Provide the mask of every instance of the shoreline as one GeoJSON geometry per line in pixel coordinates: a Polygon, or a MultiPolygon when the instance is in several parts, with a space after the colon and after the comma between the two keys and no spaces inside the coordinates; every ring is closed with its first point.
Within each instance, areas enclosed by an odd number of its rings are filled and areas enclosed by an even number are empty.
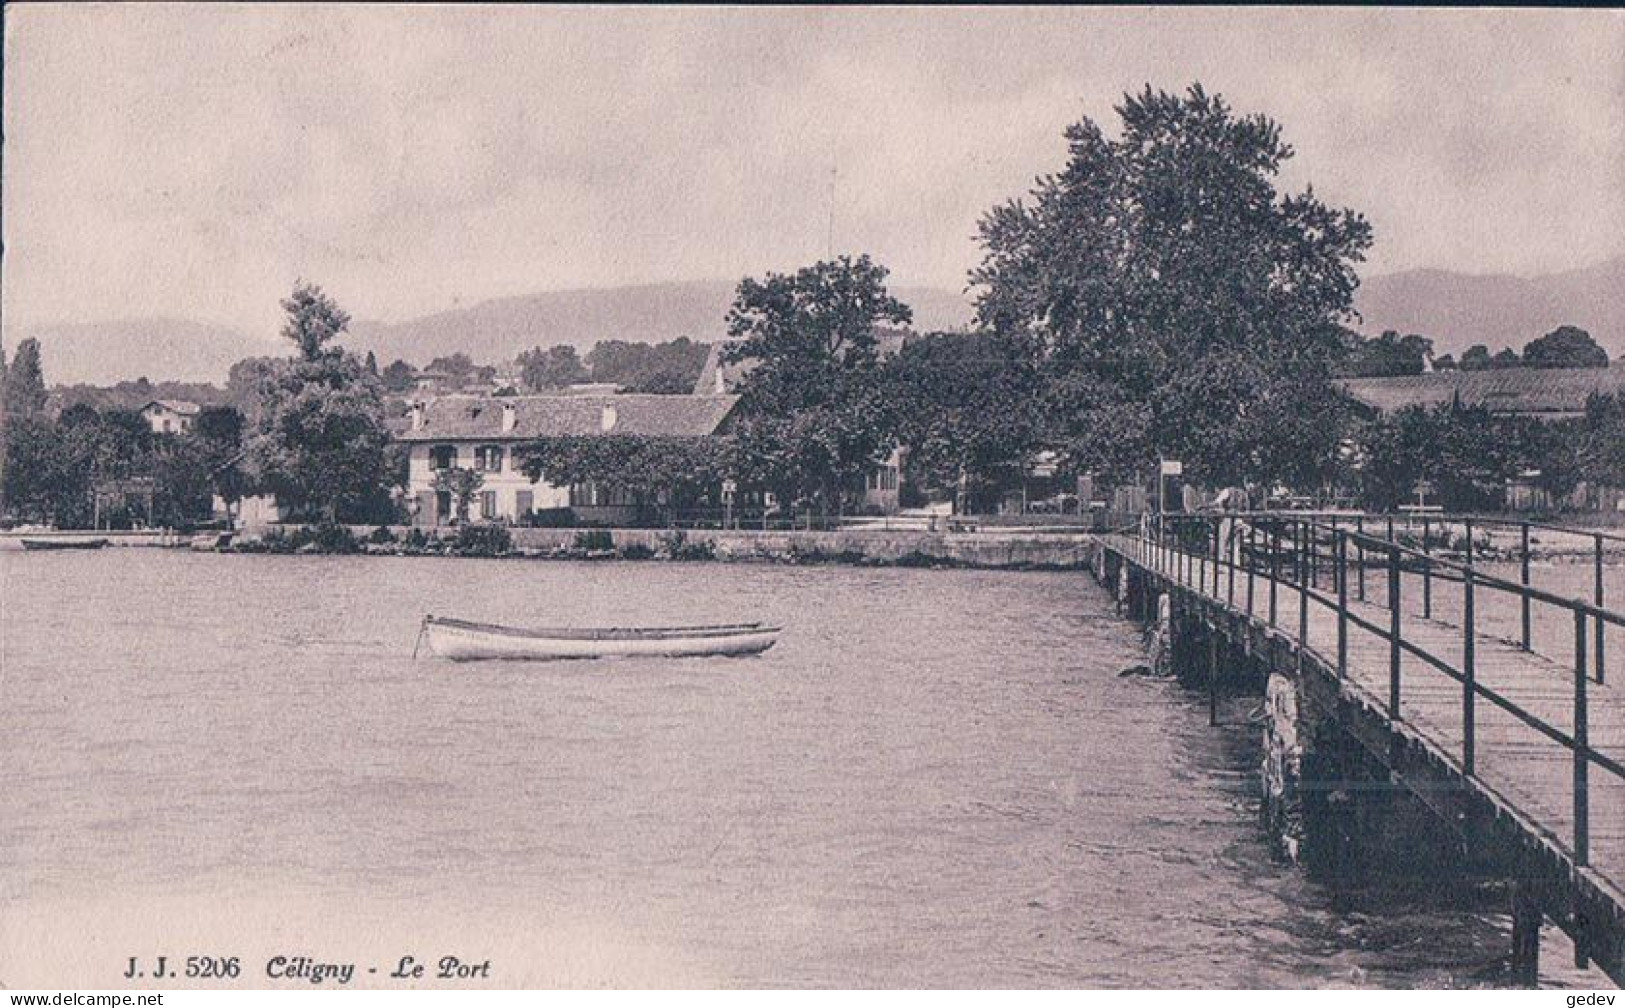
{"type": "MultiPolygon", "coordinates": [[[[512,560],[765,563],[799,565],[1071,571],[1087,569],[1092,555],[1093,534],[1072,532],[965,533],[861,529],[814,531],[526,528],[508,529],[494,541],[482,534],[461,541],[457,529],[424,530],[398,526],[382,530],[348,526],[358,554],[380,556],[442,556],[512,560]]],[[[236,553],[328,553],[353,551],[324,549],[314,542],[291,548],[292,541],[256,537],[263,530],[252,530],[224,551],[236,553]]]]}

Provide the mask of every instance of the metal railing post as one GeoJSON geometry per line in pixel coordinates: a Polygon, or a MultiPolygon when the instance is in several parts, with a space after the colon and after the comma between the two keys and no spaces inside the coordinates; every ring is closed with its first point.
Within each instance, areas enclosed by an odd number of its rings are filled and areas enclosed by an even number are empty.
{"type": "Polygon", "coordinates": [[[1363,516],[1356,518],[1356,532],[1359,537],[1356,541],[1357,557],[1357,599],[1362,602],[1366,601],[1365,550],[1363,535],[1363,516]]]}
{"type": "Polygon", "coordinates": [[[1337,669],[1340,677],[1346,677],[1347,673],[1348,615],[1347,536],[1344,532],[1335,533],[1337,551],[1335,573],[1337,585],[1338,607],[1337,642],[1337,669]]]}
{"type": "Polygon", "coordinates": [[[1574,844],[1576,865],[1587,866],[1589,859],[1589,804],[1588,773],[1590,758],[1588,737],[1586,631],[1584,610],[1575,609],[1575,683],[1573,741],[1574,745],[1573,782],[1574,844]]]}
{"type": "Polygon", "coordinates": [[[1292,523],[1292,527],[1294,554],[1294,578],[1301,590],[1305,581],[1307,562],[1304,535],[1304,522],[1299,520],[1292,523]]]}
{"type": "Polygon", "coordinates": [[[1521,582],[1524,590],[1520,592],[1521,604],[1521,646],[1524,651],[1530,651],[1532,639],[1531,614],[1531,601],[1528,591],[1530,587],[1530,527],[1528,522],[1521,522],[1521,582]]]}
{"type": "MultiPolygon", "coordinates": [[[[1298,669],[1302,669],[1307,648],[1309,588],[1301,570],[1298,586],[1298,606],[1299,610],[1298,627],[1298,669]]],[[[1306,521],[1299,526],[1300,538],[1307,534],[1308,528],[1306,521]]],[[[1306,558],[1302,548],[1300,548],[1300,557],[1306,558]]],[[[1300,567],[1304,566],[1304,561],[1300,559],[1300,567]]]]}
{"type": "Polygon", "coordinates": [[[1213,594],[1216,599],[1220,596],[1221,560],[1221,538],[1223,530],[1223,518],[1214,518],[1210,524],[1212,540],[1213,586],[1213,594]]]}
{"type": "Polygon", "coordinates": [[[1311,521],[1306,521],[1305,526],[1308,537],[1308,550],[1307,554],[1309,565],[1309,572],[1308,576],[1310,584],[1318,587],[1319,564],[1318,559],[1318,537],[1315,533],[1315,524],[1311,521]]]}
{"type": "Polygon", "coordinates": [[[1389,696],[1390,716],[1395,720],[1401,720],[1401,618],[1399,549],[1391,544],[1389,550],[1389,570],[1388,589],[1390,613],[1390,685],[1389,696]]]}
{"type": "Polygon", "coordinates": [[[1156,554],[1157,558],[1156,567],[1159,573],[1165,573],[1167,555],[1166,532],[1166,516],[1160,513],[1157,517],[1157,525],[1156,529],[1157,545],[1156,554]]]}
{"type": "Polygon", "coordinates": [[[1254,612],[1257,526],[1255,521],[1249,521],[1248,525],[1246,555],[1247,569],[1246,598],[1247,613],[1250,618],[1254,612]]]}
{"type": "Polygon", "coordinates": [[[1431,560],[1431,552],[1429,520],[1425,517],[1423,519],[1422,548],[1424,556],[1423,567],[1423,607],[1422,614],[1424,619],[1432,619],[1431,560]]]}
{"type": "Polygon", "coordinates": [[[1469,775],[1474,774],[1476,735],[1476,628],[1474,584],[1472,571],[1468,569],[1464,574],[1463,585],[1463,710],[1464,737],[1463,742],[1463,760],[1464,772],[1469,775]]]}
{"type": "Polygon", "coordinates": [[[1473,562],[1473,532],[1471,518],[1464,519],[1466,544],[1465,549],[1465,562],[1470,566],[1473,562]]]}
{"type": "Polygon", "coordinates": [[[1275,627],[1277,620],[1277,607],[1278,583],[1280,571],[1279,556],[1279,549],[1280,531],[1278,522],[1272,520],[1270,532],[1270,579],[1268,597],[1268,626],[1275,627]]]}
{"type": "Polygon", "coordinates": [[[1235,600],[1235,569],[1236,565],[1235,532],[1235,519],[1230,519],[1228,540],[1223,543],[1223,548],[1226,556],[1227,578],[1227,604],[1233,608],[1235,600]]]}
{"type": "MultiPolygon", "coordinates": [[[[1597,534],[1595,538],[1594,577],[1594,603],[1599,610],[1604,608],[1605,597],[1603,573],[1603,535],[1597,534]]],[[[1599,618],[1595,622],[1595,679],[1598,684],[1603,684],[1605,680],[1605,643],[1606,621],[1599,618]]]]}

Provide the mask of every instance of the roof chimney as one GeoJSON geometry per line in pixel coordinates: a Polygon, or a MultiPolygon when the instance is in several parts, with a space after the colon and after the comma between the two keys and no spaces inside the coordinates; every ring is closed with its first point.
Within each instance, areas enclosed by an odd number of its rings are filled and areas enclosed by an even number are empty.
{"type": "Polygon", "coordinates": [[[607,433],[615,428],[618,418],[617,411],[615,405],[606,405],[602,408],[601,419],[601,431],[607,433]]]}
{"type": "Polygon", "coordinates": [[[501,430],[505,433],[510,433],[515,429],[516,423],[516,408],[514,403],[510,402],[504,402],[503,406],[501,430]]]}
{"type": "Polygon", "coordinates": [[[421,401],[413,401],[410,406],[411,426],[413,430],[419,430],[424,426],[425,416],[425,404],[421,401]]]}

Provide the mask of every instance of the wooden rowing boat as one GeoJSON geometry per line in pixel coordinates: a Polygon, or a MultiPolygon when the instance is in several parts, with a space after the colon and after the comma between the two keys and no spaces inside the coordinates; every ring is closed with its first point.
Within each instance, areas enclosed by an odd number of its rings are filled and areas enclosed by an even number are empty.
{"type": "Polygon", "coordinates": [[[638,656],[684,657],[703,656],[741,656],[759,654],[773,645],[781,628],[754,623],[690,626],[623,628],[561,628],[523,629],[431,616],[425,616],[422,630],[434,655],[456,661],[492,659],[541,660],[638,656]]]}
{"type": "Polygon", "coordinates": [[[39,551],[48,550],[98,549],[109,545],[109,540],[104,538],[61,537],[44,539],[30,538],[21,539],[22,549],[39,551]]]}

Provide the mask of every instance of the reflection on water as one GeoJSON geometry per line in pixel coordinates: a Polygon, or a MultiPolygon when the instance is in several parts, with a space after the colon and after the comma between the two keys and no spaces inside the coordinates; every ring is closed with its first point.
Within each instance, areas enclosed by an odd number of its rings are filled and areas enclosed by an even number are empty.
{"type": "MultiPolygon", "coordinates": [[[[1115,675],[1143,659],[1136,636],[1083,575],[757,566],[224,556],[114,549],[93,555],[0,553],[0,984],[115,987],[130,956],[240,955],[257,985],[272,954],[360,963],[357,985],[383,985],[399,957],[492,959],[491,985],[1007,986],[1274,986],[1467,985],[1497,982],[1505,922],[1476,908],[1384,895],[1337,899],[1273,857],[1257,825],[1253,748],[1244,728],[1209,729],[1204,701],[1171,684],[1115,675]],[[517,624],[772,621],[788,628],[762,658],[455,665],[410,657],[419,619],[426,612],[517,624]]],[[[1599,982],[1553,971],[1550,982],[1599,982]]]]}

